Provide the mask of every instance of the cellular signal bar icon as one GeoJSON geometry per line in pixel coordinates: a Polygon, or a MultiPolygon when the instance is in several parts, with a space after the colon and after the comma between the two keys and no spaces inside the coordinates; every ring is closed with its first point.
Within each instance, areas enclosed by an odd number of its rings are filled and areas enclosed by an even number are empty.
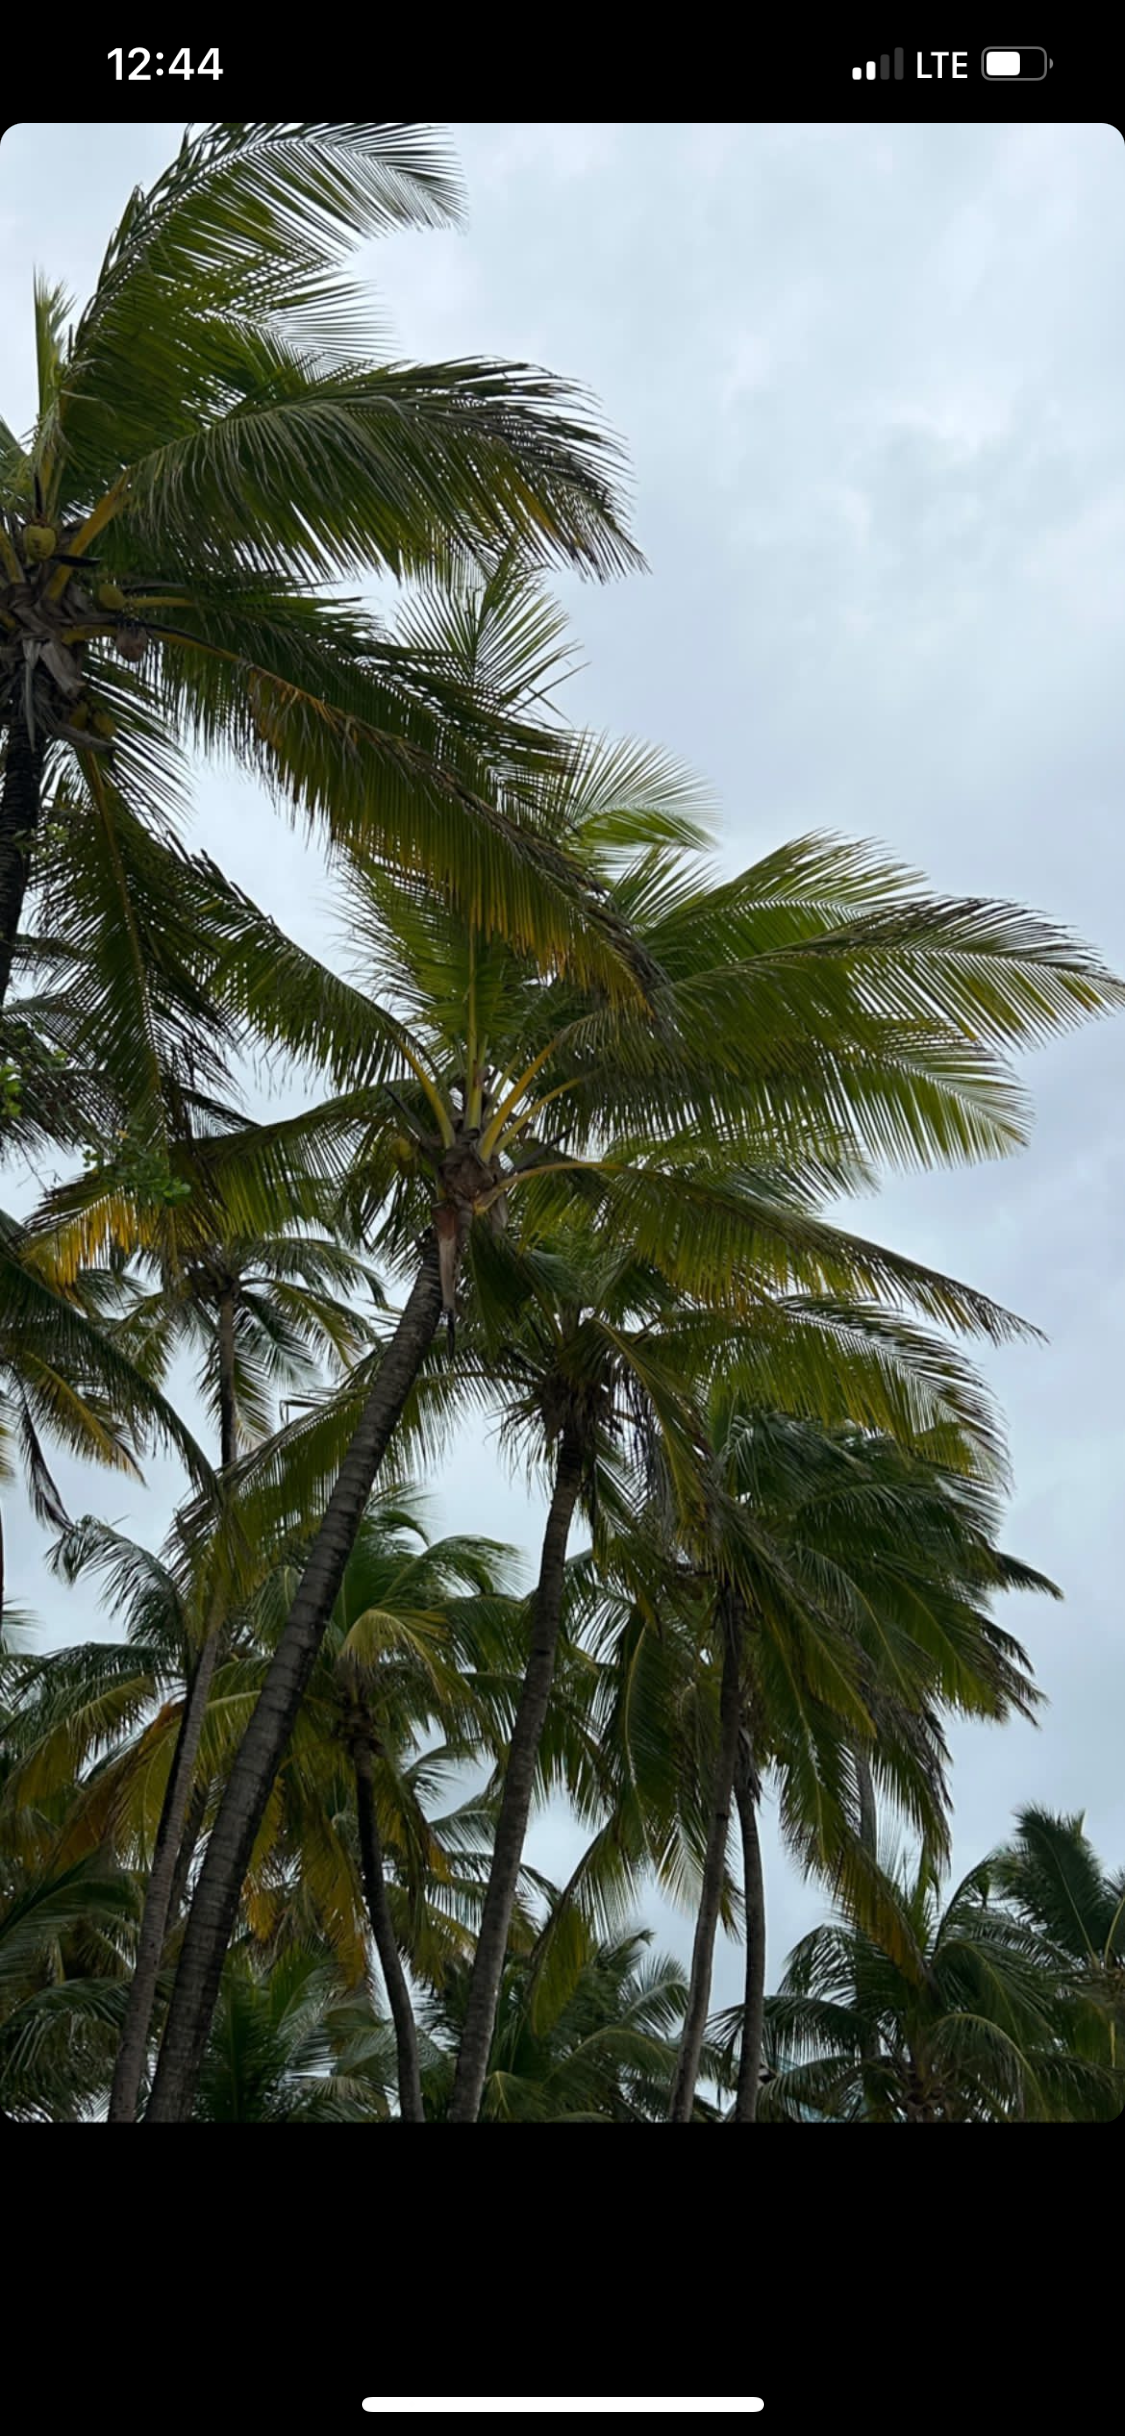
{"type": "MultiPolygon", "coordinates": [[[[852,78],[856,81],[863,80],[874,81],[877,73],[881,79],[888,79],[891,74],[891,60],[889,55],[884,54],[879,57],[877,66],[875,59],[869,59],[864,67],[858,66],[852,68],[852,78]]],[[[901,80],[904,75],[904,51],[898,47],[893,54],[893,72],[895,80],[901,80]]]]}

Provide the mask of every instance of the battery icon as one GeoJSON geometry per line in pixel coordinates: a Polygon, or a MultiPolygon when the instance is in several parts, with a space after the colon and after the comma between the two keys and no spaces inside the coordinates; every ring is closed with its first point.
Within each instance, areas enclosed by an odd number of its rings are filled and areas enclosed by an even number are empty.
{"type": "Polygon", "coordinates": [[[982,56],[982,74],[989,80],[1043,79],[1050,63],[1044,48],[1035,46],[1020,48],[1011,47],[986,49],[982,56]]]}

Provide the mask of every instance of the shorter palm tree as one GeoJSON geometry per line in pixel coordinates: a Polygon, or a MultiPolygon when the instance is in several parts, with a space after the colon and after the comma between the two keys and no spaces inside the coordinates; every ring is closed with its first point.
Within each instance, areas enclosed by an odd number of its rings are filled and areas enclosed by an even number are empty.
{"type": "MultiPolygon", "coordinates": [[[[621,2123],[660,2120],[666,2114],[687,1990],[685,1973],[674,1959],[648,1953],[653,1931],[633,1928],[600,1941],[558,1889],[540,1881],[552,1908],[530,1954],[510,1959],[505,1969],[480,2106],[481,2121],[595,2120],[621,2123]]],[[[451,1973],[441,1994],[424,2009],[425,2024],[435,2042],[461,2045],[471,1981],[464,1966],[451,1973]]],[[[428,2111],[440,2120],[448,2117],[453,2076],[451,2055],[423,2076],[428,2111]]],[[[704,2065],[709,2076],[729,2082],[729,2067],[718,2049],[707,2048],[704,2065]]],[[[695,2119],[719,2120],[716,2107],[699,2098],[695,2119]]]]}
{"type": "Polygon", "coordinates": [[[934,1865],[924,1854],[911,1870],[900,1864],[884,1870],[863,1906],[812,1932],[794,1948],[777,1994],[765,2002],[765,2051],[769,2077],[759,2099],[758,2119],[928,2123],[1111,2119],[1120,2109],[1125,2090],[1120,2074],[1073,2051],[1071,2011],[1060,1988],[1055,1956],[1035,1929],[1004,1904],[994,1864],[978,1864],[942,1905],[934,1865]]]}
{"type": "Polygon", "coordinates": [[[0,2121],[72,2121],[89,2118],[108,2088],[127,1993],[124,1956],[137,1900],[135,1886],[98,1855],[64,1869],[49,1860],[41,1867],[23,1865],[9,1855],[4,1862],[0,1909],[0,2121]]]}
{"type": "MultiPolygon", "coordinates": [[[[115,1282],[107,1272],[85,1270],[62,1279],[49,1273],[25,1229],[0,1212],[0,1294],[4,1315],[3,1345],[0,1349],[0,1482],[11,1477],[13,1451],[20,1457],[36,1519],[62,1527],[68,1519],[43,1446],[44,1436],[53,1436],[67,1451],[140,1477],[137,1455],[154,1436],[177,1451],[199,1486],[214,1486],[207,1462],[189,1430],[145,1370],[115,1341],[104,1323],[115,1296],[115,1282]]],[[[0,1613],[3,1605],[3,1542],[0,1534],[0,1613]]]]}
{"type": "Polygon", "coordinates": [[[1072,1987],[1078,2009],[1074,2032],[1083,2050],[1117,2067],[1125,2058],[1125,1872],[1106,1873],[1085,1833],[1083,1813],[1067,1817],[1030,1804],[1017,1812],[1017,1833],[1011,1844],[995,1857],[997,1880],[1008,1899],[1055,1953],[1063,1982],[1072,1987]]]}
{"type": "Polygon", "coordinates": [[[271,1960],[243,1939],[229,1953],[195,2102],[194,2119],[207,2122],[370,2122],[389,2118],[388,2081],[393,2081],[394,2051],[388,2025],[378,2018],[365,1988],[348,1987],[329,1949],[308,1944],[290,1946],[271,1960]]]}
{"type": "MultiPolygon", "coordinates": [[[[505,1720],[488,1694],[489,1671],[498,1654],[496,1626],[523,1608],[504,1587],[513,1552],[497,1543],[460,1535],[428,1544],[415,1495],[391,1490],[373,1500],[349,1561],[279,1783],[277,1854],[284,1872],[287,1844],[320,1908],[321,1921],[345,1951],[353,1923],[370,1931],[394,2027],[400,2114],[404,2120],[424,2121],[418,2037],[404,1955],[415,1970],[441,1976],[441,1898],[456,1914],[473,1896],[425,1803],[448,1766],[501,1746],[505,1720]],[[363,1893],[357,1921],[356,1875],[363,1893]]],[[[292,1565],[274,1571],[259,1602],[257,1643],[268,1650],[284,1622],[296,1578],[292,1565]]]]}

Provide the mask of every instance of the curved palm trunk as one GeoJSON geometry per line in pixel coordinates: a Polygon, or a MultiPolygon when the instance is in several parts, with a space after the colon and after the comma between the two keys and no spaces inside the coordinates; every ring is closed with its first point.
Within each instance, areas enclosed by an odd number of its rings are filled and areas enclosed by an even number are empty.
{"type": "Polygon", "coordinates": [[[382,1972],[395,2033],[400,2114],[403,2121],[424,2121],[417,2032],[409,1993],[390,1914],[374,1796],[371,1748],[360,1744],[353,1757],[362,1874],[370,1924],[382,1972]]]}
{"type": "Polygon", "coordinates": [[[9,726],[3,786],[0,796],[0,1007],[6,999],[30,866],[31,847],[41,814],[41,782],[44,754],[42,741],[32,745],[24,718],[20,717],[9,726]]]}
{"type": "Polygon", "coordinates": [[[381,1462],[433,1336],[442,1304],[436,1243],[431,1236],[415,1283],[381,1364],[327,1506],[257,1704],[237,1754],[204,1859],[186,1927],[173,1995],[146,2121],[189,2120],[197,2077],[219,1987],[224,1957],[234,1927],[246,1869],[360,1525],[381,1462]]]}
{"type": "Polygon", "coordinates": [[[581,1484],[582,1448],[578,1432],[569,1424],[562,1433],[543,1545],[532,1621],[531,1644],[514,1724],[481,1923],[470,1978],[467,2006],[448,2121],[476,2122],[483,2093],[541,1737],[551,1690],[563,1601],[567,1542],[581,1484]]]}
{"type": "Polygon", "coordinates": [[[740,1673],[741,1649],[741,1614],[734,1599],[724,1600],[723,1663],[720,1693],[720,1733],[710,1822],[692,1956],[688,2000],[668,2119],[674,2122],[691,2121],[710,1996],[715,1938],[718,1927],[741,1718],[740,1673]]]}
{"type": "MultiPolygon", "coordinates": [[[[215,1617],[206,1635],[187,1694],[157,1834],[153,1863],[146,1888],[137,1953],[108,2107],[107,2120],[135,2122],[150,2040],[158,1977],[168,1931],[185,1887],[199,1824],[189,1834],[199,1742],[220,1646],[221,1618],[215,1617]]],[[[234,1460],[236,1444],[234,1385],[234,1297],[228,1292],[219,1311],[220,1462],[224,1477],[234,1460]]]]}
{"type": "Polygon", "coordinates": [[[760,2081],[763,2033],[765,1976],[765,1895],[758,1821],[759,1786],[745,1737],[739,1743],[734,1782],[741,1832],[746,1923],[745,1983],[739,2072],[733,2118],[735,2122],[755,2122],[760,2081]]]}
{"type": "Polygon", "coordinates": [[[158,1830],[151,1871],[147,1883],[135,1964],[117,2056],[107,2115],[108,2122],[135,2121],[148,2052],[159,1972],[167,1933],[195,1773],[200,1737],[221,1640],[221,1628],[217,1622],[204,1640],[185,1703],[158,1830]]]}

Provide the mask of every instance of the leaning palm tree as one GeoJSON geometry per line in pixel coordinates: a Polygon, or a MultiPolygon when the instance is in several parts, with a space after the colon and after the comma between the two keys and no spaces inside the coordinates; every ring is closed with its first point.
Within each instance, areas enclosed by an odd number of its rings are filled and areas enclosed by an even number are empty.
{"type": "Polygon", "coordinates": [[[759,2119],[904,2123],[1108,2119],[1120,2110],[1121,2076],[1073,2051],[1070,2010],[1062,1999],[1054,1955],[1034,1929],[1005,1906],[989,1863],[972,1870],[942,1906],[934,1864],[923,1855],[913,1870],[901,1865],[881,1873],[861,1911],[814,1931],[795,1947],[777,1995],[765,2002],[767,2080],[759,2101],[759,2119]]]}
{"type": "MultiPolygon", "coordinates": [[[[511,1551],[472,1537],[428,1541],[412,1492],[385,1491],[365,1519],[311,1683],[244,1898],[244,1916],[258,1940],[274,1937],[287,1917],[301,1935],[327,1936],[346,1975],[364,1970],[369,1941],[378,1957],[393,2023],[401,2117],[421,2121],[416,2027],[404,1965],[435,1985],[477,1921],[489,1857],[465,1852],[465,1819],[447,1827],[433,1805],[443,1775],[501,1747],[519,1677],[518,1608],[502,1585],[511,1551]]],[[[189,1876],[240,1733],[255,1704],[290,1599],[301,1528],[286,1559],[256,1521],[238,1539],[244,1561],[222,1623],[202,1645],[219,1653],[205,1674],[195,1625],[209,1588],[174,1526],[162,1558],[88,1517],[59,1538],[53,1562],[66,1579],[98,1577],[128,1637],[11,1659],[10,1763],[0,1813],[6,1839],[34,1805],[65,1806],[56,1831],[65,1863],[84,1862],[104,1845],[145,1878],[144,1909],[110,2095],[110,2120],[132,2120],[148,2065],[159,1975],[172,1958],[189,1876]],[[194,1757],[187,1810],[173,1840],[168,1825],[189,1723],[194,1757]]],[[[300,1440],[289,1494],[301,1517],[300,1440]]]]}
{"type": "MultiPolygon", "coordinates": [[[[399,1007],[374,1006],[325,977],[248,908],[224,969],[235,1003],[307,1054],[330,1004],[347,1044],[348,1080],[365,1052],[372,1083],[372,1127],[357,1164],[356,1190],[390,1257],[413,1264],[413,1281],[314,1543],[262,1707],[249,1732],[198,1885],[148,2119],[181,2116],[238,1903],[238,1888],[368,1494],[444,1311],[450,1322],[469,1235],[517,1225],[523,1238],[552,1230],[573,1201],[689,1293],[742,1313],[793,1291],[913,1301],[930,1319],[1002,1334],[1013,1324],[983,1297],[828,1223],[824,1195],[869,1177],[872,1155],[928,1161],[1001,1152],[1022,1139],[1022,1109],[1002,1052],[1116,1002],[1119,987],[1077,943],[1012,907],[926,900],[910,876],[859,850],[809,840],[719,887],[666,843],[686,816],[682,779],[663,764],[572,738],[567,769],[539,790],[543,829],[583,860],[616,926],[654,979],[641,1020],[569,974],[554,974],[356,854],[356,914],[369,939],[399,944],[390,967],[399,1007]],[[263,1008],[263,970],[270,970],[273,1011],[263,1008]]],[[[511,620],[510,598],[485,586],[468,621],[471,660],[490,621],[511,620]]],[[[464,637],[447,648],[464,669],[464,637]]]]}
{"type": "MultiPolygon", "coordinates": [[[[317,1110],[275,1125],[248,1123],[231,1100],[228,1070],[232,1026],[206,988],[207,944],[223,884],[180,853],[148,838],[137,822],[118,821],[111,854],[105,826],[75,820],[67,833],[65,866],[40,894],[51,940],[69,1066],[96,1071],[99,1097],[114,1112],[107,1137],[87,1155],[85,1175],[47,1195],[30,1232],[39,1257],[54,1276],[76,1281],[92,1262],[116,1264],[119,1291],[110,1340],[155,1379],[184,1345],[202,1353],[199,1389],[216,1417],[223,1494],[241,1446],[269,1429],[279,1389],[318,1385],[323,1361],[339,1371],[361,1351],[371,1331],[354,1297],[380,1293],[369,1267],[323,1225],[329,1190],[320,1141],[338,1156],[339,1125],[317,1110]],[[118,935],[109,916],[119,900],[130,914],[118,935]]],[[[110,2104],[110,2120],[135,2120],[158,1975],[191,1804],[199,1744],[226,1621],[226,1600],[217,1595],[197,1615],[190,1685],[152,1859],[133,1984],[110,2104]]]]}
{"type": "MultiPolygon", "coordinates": [[[[220,1124],[223,1111],[211,1105],[206,1132],[193,1123],[190,1100],[172,1084],[167,1091],[180,1121],[163,1136],[172,1159],[173,1188],[151,1196],[127,1189],[110,1160],[47,1206],[45,1236],[57,1261],[108,1240],[110,1249],[134,1253],[156,1286],[130,1294],[112,1335],[147,1367],[163,1369],[180,1342],[195,1343],[203,1355],[199,1384],[217,1419],[221,1483],[227,1481],[245,1437],[267,1430],[276,1389],[318,1384],[317,1355],[340,1366],[361,1349],[370,1331],[345,1294],[374,1283],[366,1266],[336,1241],[286,1223],[249,1238],[238,1230],[236,1214],[262,1195],[263,1129],[220,1124]]],[[[191,1800],[200,1736],[224,1634],[224,1599],[216,1597],[204,1616],[152,1862],[129,2009],[110,2105],[110,2120],[135,2120],[169,1906],[191,1800]]],[[[315,1179],[298,1158],[286,1202],[293,1217],[313,1217],[319,1199],[315,1179]]],[[[277,1167],[277,1137],[269,1144],[277,1167]]]]}
{"type": "Polygon", "coordinates": [[[555,947],[613,963],[575,868],[531,837],[480,781],[477,748],[500,733],[486,709],[393,646],[370,619],[319,589],[341,570],[417,575],[454,541],[464,553],[513,542],[599,575],[641,563],[616,506],[617,453],[564,384],[526,367],[481,362],[415,367],[378,361],[379,341],[340,265],[358,239],[405,226],[448,225],[460,216],[460,185],[442,137],[431,126],[388,123],[265,123],[189,129],[173,163],[147,192],[135,190],[112,237],[93,293],[78,315],[60,289],[36,282],[34,332],[39,391],[34,427],[24,440],[0,422],[0,718],[6,737],[0,812],[0,1001],[5,990],[45,805],[62,771],[91,818],[112,824],[119,803],[160,821],[183,788],[182,739],[232,750],[283,798],[327,819],[334,834],[370,833],[406,867],[457,885],[523,938],[532,919],[555,947]]]}

